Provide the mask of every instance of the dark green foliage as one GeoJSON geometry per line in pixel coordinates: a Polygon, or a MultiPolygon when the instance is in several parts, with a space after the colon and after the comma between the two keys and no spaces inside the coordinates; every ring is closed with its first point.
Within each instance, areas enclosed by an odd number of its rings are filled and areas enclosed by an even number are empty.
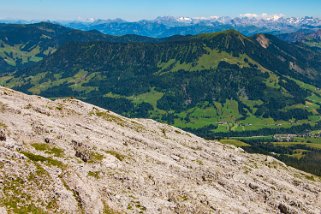
{"type": "Polygon", "coordinates": [[[303,89],[292,80],[284,78],[279,82],[280,86],[284,87],[288,92],[292,95],[296,102],[300,102],[304,101],[305,98],[310,95],[310,93],[303,89]]]}
{"type": "Polygon", "coordinates": [[[130,100],[123,98],[113,98],[105,97],[97,95],[92,97],[87,98],[83,98],[84,101],[106,108],[114,112],[121,114],[127,115],[132,117],[141,118],[147,118],[149,115],[149,111],[153,109],[153,107],[151,104],[144,102],[136,105],[131,102],[130,100]]]}
{"type": "MultiPolygon", "coordinates": [[[[149,43],[158,42],[158,40],[146,37],[134,35],[116,36],[106,35],[96,31],[82,31],[73,29],[50,23],[42,22],[41,23],[29,24],[0,24],[0,41],[5,42],[0,44],[0,48],[4,48],[5,44],[10,46],[21,45],[20,52],[31,52],[35,47],[39,47],[39,53],[35,53],[35,57],[43,58],[54,51],[54,50],[67,43],[72,42],[106,41],[119,43],[138,42],[145,42],[149,43]]],[[[8,64],[0,56],[0,72],[9,72],[17,69],[16,68],[8,64]]],[[[24,67],[24,63],[29,63],[30,59],[23,63],[20,58],[15,58],[11,51],[7,55],[15,60],[17,67],[24,67]]]]}
{"type": "Polygon", "coordinates": [[[167,123],[168,124],[174,124],[175,116],[174,114],[170,113],[163,115],[161,119],[163,121],[167,123]]]}
{"type": "Polygon", "coordinates": [[[71,89],[68,84],[67,85],[66,83],[59,86],[55,86],[47,90],[40,93],[40,96],[49,97],[60,97],[63,93],[64,97],[74,97],[78,95],[78,94],[71,89]]]}
{"type": "Polygon", "coordinates": [[[243,148],[248,152],[255,153],[259,153],[268,155],[272,155],[276,158],[280,160],[288,165],[316,175],[321,176],[321,165],[319,164],[321,160],[321,150],[311,148],[307,145],[295,145],[287,147],[282,147],[276,146],[272,143],[252,142],[253,141],[243,140],[252,146],[243,148]],[[291,157],[297,149],[305,150],[306,151],[303,157],[299,159],[294,157],[291,157]]]}
{"type": "Polygon", "coordinates": [[[302,170],[316,175],[321,176],[321,168],[320,164],[321,158],[321,151],[319,150],[314,150],[305,155],[302,159],[298,159],[291,157],[289,157],[285,155],[282,155],[278,158],[282,161],[293,167],[297,168],[302,170]]]}
{"type": "Polygon", "coordinates": [[[197,129],[185,128],[185,131],[191,132],[197,134],[199,136],[201,136],[205,138],[210,138],[214,139],[216,135],[215,135],[212,131],[217,128],[217,126],[213,124],[208,126],[207,126],[200,129],[197,129]]]}
{"type": "Polygon", "coordinates": [[[164,97],[158,101],[158,107],[165,110],[173,110],[180,111],[190,107],[192,107],[203,101],[207,101],[211,103],[214,101],[218,101],[223,103],[228,99],[234,99],[238,100],[238,92],[242,89],[253,98],[264,96],[262,89],[267,88],[262,82],[267,75],[253,68],[244,68],[242,69],[235,65],[232,65],[221,61],[217,70],[213,71],[185,72],[170,73],[157,78],[157,82],[155,81],[156,88],[160,90],[166,89],[164,97]],[[256,78],[251,78],[253,76],[256,78]]]}
{"type": "Polygon", "coordinates": [[[115,112],[120,113],[127,113],[131,112],[134,108],[134,104],[129,101],[128,99],[121,98],[117,98],[99,97],[92,97],[85,100],[96,105],[101,106],[108,106],[108,109],[115,112]]]}
{"type": "Polygon", "coordinates": [[[319,123],[314,126],[309,125],[311,124],[304,124],[296,126],[293,126],[289,128],[267,128],[256,130],[250,131],[234,132],[236,131],[222,132],[218,132],[214,133],[212,132],[208,129],[204,129],[204,128],[192,130],[191,129],[187,129],[187,130],[197,134],[202,137],[209,139],[212,139],[226,137],[238,137],[259,136],[265,136],[277,134],[303,134],[307,132],[309,130],[317,130],[321,129],[321,122],[317,122],[319,123]]]}
{"type": "Polygon", "coordinates": [[[169,111],[170,110],[182,111],[184,108],[185,107],[184,102],[184,95],[178,94],[174,95],[166,95],[161,98],[157,103],[157,107],[161,109],[169,111]]]}
{"type": "MultiPolygon", "coordinates": [[[[261,134],[304,132],[315,128],[310,123],[295,125],[291,128],[284,128],[276,126],[248,129],[242,132],[239,128],[234,131],[233,126],[238,125],[250,117],[260,120],[274,119],[276,124],[291,120],[296,121],[310,119],[318,110],[315,106],[313,111],[302,107],[313,93],[302,88],[293,80],[297,79],[318,86],[321,80],[321,73],[317,71],[321,67],[321,53],[302,45],[289,44],[269,35],[263,35],[269,42],[269,47],[263,48],[257,40],[257,36],[249,38],[235,31],[227,31],[219,33],[194,36],[179,36],[161,40],[155,40],[131,36],[125,37],[115,37],[103,35],[96,32],[83,32],[62,28],[59,35],[50,35],[57,40],[61,39],[57,51],[38,63],[25,67],[20,67],[14,75],[16,84],[12,84],[14,88],[28,93],[38,91],[40,95],[48,97],[75,97],[129,117],[149,117],[188,129],[205,137],[212,138],[219,136],[245,136],[261,134]],[[140,99],[138,103],[134,100],[140,95],[155,92],[159,95],[153,101],[140,99]],[[222,130],[218,123],[229,123],[227,128],[221,132],[214,129],[222,130]],[[224,107],[228,100],[233,102],[234,107],[224,107]],[[40,74],[44,75],[35,82],[33,77],[40,74]],[[206,123],[195,121],[199,118],[207,119],[206,123]],[[204,112],[193,114],[196,108],[204,112]],[[63,32],[69,32],[70,36],[66,36],[63,32]],[[82,76],[75,78],[82,71],[82,76]]],[[[44,24],[37,24],[45,28],[55,29],[56,25],[44,24]]],[[[30,25],[33,30],[38,29],[37,25],[30,25]]]]}
{"type": "Polygon", "coordinates": [[[149,111],[152,110],[153,110],[153,106],[151,104],[144,102],[136,106],[135,107],[133,111],[134,112],[131,112],[132,117],[141,118],[147,118],[149,115],[149,111]]]}

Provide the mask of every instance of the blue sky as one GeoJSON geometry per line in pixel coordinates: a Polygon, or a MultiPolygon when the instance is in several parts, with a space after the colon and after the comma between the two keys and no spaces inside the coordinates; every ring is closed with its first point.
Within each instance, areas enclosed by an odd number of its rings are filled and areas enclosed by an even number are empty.
{"type": "Polygon", "coordinates": [[[239,16],[240,14],[251,13],[262,14],[260,13],[277,14],[283,14],[287,16],[312,16],[321,17],[321,0],[308,0],[304,1],[300,0],[112,0],[21,0],[0,0],[0,19],[40,19],[45,20],[49,19],[62,20],[73,20],[81,18],[100,18],[104,19],[113,18],[122,18],[128,20],[151,19],[161,16],[181,16],[198,17],[221,16],[239,16]]]}

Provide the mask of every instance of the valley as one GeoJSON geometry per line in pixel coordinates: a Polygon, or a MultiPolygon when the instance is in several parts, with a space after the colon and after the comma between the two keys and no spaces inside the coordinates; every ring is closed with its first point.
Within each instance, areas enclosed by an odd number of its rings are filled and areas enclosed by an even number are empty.
{"type": "Polygon", "coordinates": [[[317,166],[314,171],[299,164],[308,162],[304,158],[312,158],[310,166],[317,162],[320,155],[319,138],[321,127],[321,92],[320,88],[321,76],[321,51],[303,43],[289,43],[271,35],[261,34],[248,37],[234,30],[190,36],[177,36],[161,39],[130,35],[122,36],[110,36],[93,31],[88,32],[75,30],[52,24],[41,23],[32,25],[4,25],[0,30],[2,37],[0,51],[0,85],[31,94],[43,96],[51,99],[74,97],[132,118],[149,118],[172,125],[211,140],[231,138],[243,141],[242,147],[249,152],[257,152],[272,155],[298,168],[320,175],[320,170],[317,166]],[[295,135],[302,138],[292,139],[294,143],[285,145],[274,138],[280,136],[295,135]],[[9,39],[13,32],[29,32],[33,40],[23,38],[9,39]],[[307,143],[312,139],[313,143],[307,143]]]}
{"type": "Polygon", "coordinates": [[[295,1],[291,0],[247,1],[227,0],[223,1],[167,0],[78,1],[14,0],[1,2],[0,11],[0,214],[271,214],[321,214],[321,0],[295,1]]]}

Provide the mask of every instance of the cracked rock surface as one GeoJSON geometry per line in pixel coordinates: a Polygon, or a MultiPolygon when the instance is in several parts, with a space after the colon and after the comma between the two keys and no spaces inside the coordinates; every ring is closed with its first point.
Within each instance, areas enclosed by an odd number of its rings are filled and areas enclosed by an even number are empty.
{"type": "Polygon", "coordinates": [[[36,96],[31,96],[0,87],[0,213],[86,213],[90,214],[101,213],[274,213],[321,213],[321,184],[319,178],[287,166],[272,157],[246,153],[241,149],[206,140],[173,127],[150,120],[142,119],[129,119],[89,104],[73,99],[66,99],[53,101],[36,96]]]}

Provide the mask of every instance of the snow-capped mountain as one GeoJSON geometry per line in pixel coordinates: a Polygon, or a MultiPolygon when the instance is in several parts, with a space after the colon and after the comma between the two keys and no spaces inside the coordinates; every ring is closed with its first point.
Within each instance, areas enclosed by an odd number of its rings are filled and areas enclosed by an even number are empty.
{"type": "MultiPolygon", "coordinates": [[[[63,25],[69,27],[82,30],[97,30],[103,33],[114,35],[136,34],[144,36],[155,37],[159,38],[163,37],[167,37],[175,35],[183,35],[204,33],[222,31],[222,30],[235,29],[246,35],[252,35],[258,33],[268,33],[277,35],[287,33],[292,33],[301,30],[317,30],[321,28],[321,19],[307,16],[305,17],[286,17],[282,14],[254,14],[248,13],[233,18],[226,16],[196,17],[176,17],[170,16],[158,17],[153,20],[127,21],[120,19],[110,19],[106,20],[90,18],[86,19],[79,19],[75,21],[71,21],[57,22],[63,25]]],[[[30,21],[25,21],[25,23],[30,23],[30,21]]],[[[1,21],[5,23],[9,21],[1,21]]],[[[14,23],[14,21],[10,21],[10,23],[14,23]]],[[[20,20],[19,23],[24,22],[20,20]]]]}
{"type": "Polygon", "coordinates": [[[134,22],[130,22],[122,20],[100,20],[89,23],[79,22],[68,23],[66,26],[83,30],[98,30],[104,33],[115,35],[132,34],[136,34],[153,37],[166,37],[174,35],[180,35],[195,34],[211,32],[215,32],[228,29],[235,29],[246,35],[250,35],[258,33],[264,33],[279,34],[296,32],[296,31],[304,29],[319,29],[321,26],[321,19],[312,17],[286,17],[281,14],[276,14],[272,15],[266,14],[242,14],[241,16],[233,18],[226,16],[196,17],[197,18],[185,17],[171,17],[173,16],[158,17],[153,20],[143,20],[134,22]]]}

